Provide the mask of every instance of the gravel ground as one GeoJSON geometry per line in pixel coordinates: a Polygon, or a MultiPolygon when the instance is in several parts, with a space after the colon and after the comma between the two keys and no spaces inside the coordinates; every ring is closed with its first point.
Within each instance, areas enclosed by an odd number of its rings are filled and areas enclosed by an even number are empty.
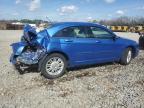
{"type": "MultiPolygon", "coordinates": [[[[11,51],[9,45],[13,42],[18,41],[20,37],[19,37],[22,31],[0,31],[0,108],[144,108],[144,51],[140,51],[139,56],[132,61],[130,65],[126,66],[123,66],[116,63],[112,63],[87,67],[83,68],[73,69],[69,70],[67,74],[60,78],[55,80],[49,80],[44,78],[37,72],[33,69],[22,75],[18,71],[14,70],[12,66],[9,62],[9,58],[11,51]]],[[[130,33],[116,33],[119,35],[124,35],[137,41],[139,35],[130,33]]]]}

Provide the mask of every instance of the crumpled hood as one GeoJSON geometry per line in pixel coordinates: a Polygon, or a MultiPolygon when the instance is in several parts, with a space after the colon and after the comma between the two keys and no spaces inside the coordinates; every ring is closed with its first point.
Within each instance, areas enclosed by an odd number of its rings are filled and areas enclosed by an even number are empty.
{"type": "Polygon", "coordinates": [[[49,42],[49,34],[48,34],[46,29],[43,30],[39,32],[36,32],[36,28],[34,28],[29,25],[25,25],[24,30],[23,36],[21,37],[25,38],[23,39],[27,41],[23,41],[33,46],[36,45],[42,47],[46,49],[49,42]]]}
{"type": "Polygon", "coordinates": [[[27,25],[26,27],[25,25],[24,31],[24,35],[22,37],[20,42],[15,43],[11,44],[13,52],[11,57],[10,60],[13,64],[15,64],[17,60],[18,61],[25,64],[34,64],[38,63],[38,61],[41,57],[42,56],[46,53],[48,44],[49,44],[49,37],[47,31],[45,30],[42,31],[37,33],[34,31],[36,30],[31,27],[32,26],[27,25]]]}
{"type": "Polygon", "coordinates": [[[49,37],[49,33],[48,35],[47,30],[44,30],[38,33],[37,34],[36,40],[33,41],[35,42],[39,45],[46,49],[47,49],[47,47],[49,43],[50,38],[49,37]]]}

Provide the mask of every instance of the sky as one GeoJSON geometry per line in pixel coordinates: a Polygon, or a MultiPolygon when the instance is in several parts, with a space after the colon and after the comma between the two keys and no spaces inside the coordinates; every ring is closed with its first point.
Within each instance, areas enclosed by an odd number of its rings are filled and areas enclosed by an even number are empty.
{"type": "Polygon", "coordinates": [[[95,20],[107,19],[111,19],[116,18],[121,16],[140,17],[144,17],[144,0],[0,0],[0,19],[40,19],[45,20],[49,19],[53,21],[85,21],[92,20],[97,19],[95,20]]]}

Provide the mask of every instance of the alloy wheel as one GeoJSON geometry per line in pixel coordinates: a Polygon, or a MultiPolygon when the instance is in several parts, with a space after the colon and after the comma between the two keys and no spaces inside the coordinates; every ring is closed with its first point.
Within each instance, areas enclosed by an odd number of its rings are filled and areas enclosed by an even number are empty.
{"type": "Polygon", "coordinates": [[[53,57],[49,59],[46,64],[46,72],[51,75],[56,75],[60,74],[63,70],[64,66],[64,62],[61,58],[57,57],[53,57]]]}

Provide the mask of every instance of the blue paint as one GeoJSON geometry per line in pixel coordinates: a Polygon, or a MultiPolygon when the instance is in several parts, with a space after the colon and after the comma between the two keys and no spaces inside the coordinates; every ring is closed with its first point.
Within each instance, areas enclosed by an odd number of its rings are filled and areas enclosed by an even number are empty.
{"type": "MultiPolygon", "coordinates": [[[[28,44],[25,42],[21,42],[12,44],[13,51],[13,55],[21,56],[25,47],[29,45],[32,46],[37,46],[38,49],[43,50],[44,48],[46,54],[50,55],[49,54],[54,52],[58,52],[63,53],[66,57],[67,55],[69,67],[77,66],[82,65],[90,64],[103,63],[108,62],[119,61],[124,51],[127,47],[132,47],[133,49],[133,57],[135,57],[138,55],[139,49],[138,44],[134,41],[127,39],[122,38],[117,36],[110,30],[105,27],[98,24],[91,23],[73,22],[64,22],[62,23],[57,23],[46,29],[36,34],[37,35],[36,37],[31,39],[28,44]],[[100,28],[105,31],[110,33],[112,38],[107,39],[91,38],[78,38],[74,36],[72,37],[55,37],[54,35],[59,31],[63,30],[64,28],[71,27],[78,27],[76,26],[89,27],[96,27],[100,28]]],[[[38,61],[33,63],[39,63],[39,56],[37,57],[38,61]]],[[[34,29],[29,28],[28,27],[28,31],[34,29]]],[[[32,63],[28,63],[28,64],[32,64],[32,63]]],[[[36,53],[35,53],[36,55],[38,54],[36,53]]],[[[41,56],[40,60],[42,58],[41,56]]]]}

